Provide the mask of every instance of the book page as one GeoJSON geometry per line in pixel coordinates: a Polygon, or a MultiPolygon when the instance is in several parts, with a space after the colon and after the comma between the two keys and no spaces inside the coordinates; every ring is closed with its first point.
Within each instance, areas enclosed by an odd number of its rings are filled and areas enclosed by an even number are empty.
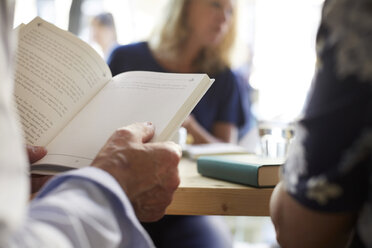
{"type": "Polygon", "coordinates": [[[57,27],[37,17],[31,22],[21,28],[19,34],[18,49],[16,55],[15,88],[15,97],[18,111],[25,135],[27,144],[46,146],[50,141],[74,116],[112,77],[108,67],[100,56],[87,44],[72,34],[57,27]]]}
{"type": "Polygon", "coordinates": [[[13,34],[14,32],[15,37],[17,37],[22,29],[22,28],[26,26],[26,24],[22,23],[20,24],[16,27],[13,29],[13,34]]]}
{"type": "Polygon", "coordinates": [[[176,131],[195,106],[200,99],[211,85],[211,81],[206,74],[180,74],[149,72],[127,72],[115,76],[96,96],[66,127],[47,147],[48,155],[37,164],[58,164],[78,168],[89,165],[106,141],[116,129],[137,122],[151,121],[156,127],[154,141],[166,141],[176,131]]]}

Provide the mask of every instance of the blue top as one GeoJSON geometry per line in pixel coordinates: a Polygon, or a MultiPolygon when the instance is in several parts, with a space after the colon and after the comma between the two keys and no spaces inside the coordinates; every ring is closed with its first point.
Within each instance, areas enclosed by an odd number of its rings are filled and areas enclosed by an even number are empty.
{"type": "MultiPolygon", "coordinates": [[[[197,121],[207,130],[211,133],[214,122],[226,122],[231,123],[238,127],[238,128],[244,125],[245,121],[244,107],[243,107],[239,91],[239,85],[235,76],[229,68],[216,75],[208,75],[216,79],[211,87],[197,105],[192,112],[197,121]]],[[[148,46],[148,42],[141,42],[117,47],[111,54],[108,60],[109,66],[113,75],[114,76],[122,72],[139,70],[146,71],[169,72],[160,65],[155,59],[148,46]]]]}
{"type": "Polygon", "coordinates": [[[372,27],[366,23],[372,23],[372,11],[369,0],[347,1],[326,1],[324,5],[323,18],[317,37],[318,59],[318,66],[313,87],[305,113],[295,132],[295,143],[291,147],[288,160],[284,167],[284,184],[288,192],[300,203],[315,210],[327,212],[359,212],[354,247],[372,247],[372,89],[372,46],[371,37],[366,34],[372,33],[372,27]]]}

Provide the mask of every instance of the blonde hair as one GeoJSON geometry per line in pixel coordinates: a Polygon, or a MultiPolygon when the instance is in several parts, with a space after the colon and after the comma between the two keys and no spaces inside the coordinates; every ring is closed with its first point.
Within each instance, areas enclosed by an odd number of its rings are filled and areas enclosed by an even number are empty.
{"type": "MultiPolygon", "coordinates": [[[[190,34],[187,24],[187,8],[191,0],[169,0],[164,17],[154,31],[149,42],[151,48],[160,58],[173,60],[176,59],[188,38],[190,34]]],[[[199,55],[194,61],[194,66],[197,71],[213,74],[218,73],[231,65],[230,57],[231,51],[235,41],[236,25],[236,12],[234,9],[233,12],[231,22],[228,32],[219,44],[213,47],[204,48],[199,55]]]]}

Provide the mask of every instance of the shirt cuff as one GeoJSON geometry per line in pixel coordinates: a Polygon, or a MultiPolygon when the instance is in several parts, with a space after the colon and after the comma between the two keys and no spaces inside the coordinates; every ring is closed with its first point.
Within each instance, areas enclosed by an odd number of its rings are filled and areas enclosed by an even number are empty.
{"type": "Polygon", "coordinates": [[[93,167],[88,167],[80,169],[74,170],[64,173],[58,175],[45,185],[35,198],[35,200],[45,197],[53,192],[59,186],[65,183],[71,179],[78,179],[83,182],[84,180],[95,185],[100,189],[104,191],[109,197],[111,204],[116,211],[120,212],[126,216],[143,237],[148,243],[152,243],[150,238],[147,233],[142,226],[136,216],[133,208],[128,198],[125,193],[122,189],[117,181],[110,174],[103,170],[93,167]]]}

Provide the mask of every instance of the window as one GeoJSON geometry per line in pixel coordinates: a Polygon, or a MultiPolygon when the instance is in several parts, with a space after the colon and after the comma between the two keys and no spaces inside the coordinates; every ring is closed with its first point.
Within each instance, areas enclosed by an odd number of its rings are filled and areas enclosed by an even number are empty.
{"type": "Polygon", "coordinates": [[[293,120],[299,116],[306,98],[307,93],[314,73],[316,59],[315,48],[315,39],[320,17],[322,1],[306,0],[308,1],[288,0],[260,0],[256,2],[256,21],[254,46],[253,69],[250,81],[253,87],[257,89],[259,93],[259,97],[256,111],[257,117],[261,120],[288,122],[293,120]]]}

